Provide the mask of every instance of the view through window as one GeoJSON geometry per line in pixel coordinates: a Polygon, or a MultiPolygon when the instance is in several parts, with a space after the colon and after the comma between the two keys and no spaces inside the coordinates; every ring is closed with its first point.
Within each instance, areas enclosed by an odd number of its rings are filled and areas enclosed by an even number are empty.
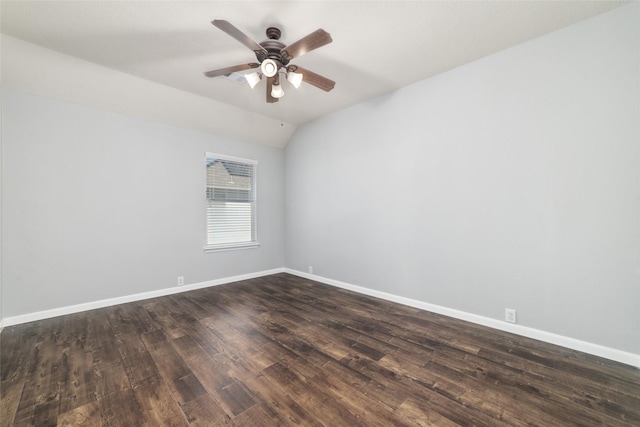
{"type": "Polygon", "coordinates": [[[252,160],[229,157],[210,153],[206,153],[206,210],[207,242],[206,249],[210,250],[229,249],[258,246],[256,231],[256,176],[257,162],[252,160]]]}

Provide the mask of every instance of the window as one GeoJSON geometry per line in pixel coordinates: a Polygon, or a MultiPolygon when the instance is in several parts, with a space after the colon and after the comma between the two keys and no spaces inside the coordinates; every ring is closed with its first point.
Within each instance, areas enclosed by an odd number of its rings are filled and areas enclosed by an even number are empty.
{"type": "Polygon", "coordinates": [[[259,246],[256,233],[256,173],[257,165],[256,161],[206,153],[206,216],[207,242],[205,250],[210,251],[246,248],[259,246]]]}

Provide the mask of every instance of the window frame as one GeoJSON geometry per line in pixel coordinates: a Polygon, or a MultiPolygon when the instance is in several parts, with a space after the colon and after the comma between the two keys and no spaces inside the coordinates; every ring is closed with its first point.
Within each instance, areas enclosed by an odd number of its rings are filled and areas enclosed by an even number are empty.
{"type": "Polygon", "coordinates": [[[258,179],[257,175],[259,162],[255,160],[220,154],[212,152],[205,152],[205,159],[204,177],[205,185],[205,196],[204,201],[205,209],[205,239],[204,252],[214,252],[255,248],[259,247],[257,222],[258,212],[258,201],[257,185],[258,179]],[[226,160],[252,166],[252,184],[251,188],[253,208],[251,218],[251,224],[253,240],[250,241],[209,244],[208,207],[209,202],[208,193],[209,186],[207,180],[207,165],[210,159],[226,160]]]}

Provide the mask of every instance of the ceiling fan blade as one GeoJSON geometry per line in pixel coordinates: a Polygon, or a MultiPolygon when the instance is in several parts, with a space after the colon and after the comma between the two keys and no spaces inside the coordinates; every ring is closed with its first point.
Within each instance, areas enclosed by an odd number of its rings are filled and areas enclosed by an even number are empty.
{"type": "Polygon", "coordinates": [[[289,71],[295,72],[303,75],[303,81],[319,88],[323,90],[328,92],[332,90],[335,86],[335,82],[329,79],[311,71],[295,65],[291,65],[286,69],[289,71]]]}
{"type": "Polygon", "coordinates": [[[215,77],[223,75],[227,75],[237,71],[240,71],[259,67],[261,64],[253,63],[249,63],[247,64],[241,64],[221,69],[213,70],[205,72],[205,76],[210,77],[215,77]]]}
{"type": "Polygon", "coordinates": [[[240,42],[255,52],[256,54],[261,53],[267,55],[267,50],[237,28],[226,20],[213,20],[212,24],[240,42]]]}
{"type": "Polygon", "coordinates": [[[284,59],[290,60],[332,42],[331,35],[322,29],[318,29],[312,33],[288,46],[282,49],[281,53],[284,59]]]}
{"type": "Polygon", "coordinates": [[[275,76],[273,77],[269,77],[267,78],[266,91],[266,102],[271,103],[273,103],[278,102],[278,98],[276,98],[271,95],[273,83],[275,80],[275,76]]]}

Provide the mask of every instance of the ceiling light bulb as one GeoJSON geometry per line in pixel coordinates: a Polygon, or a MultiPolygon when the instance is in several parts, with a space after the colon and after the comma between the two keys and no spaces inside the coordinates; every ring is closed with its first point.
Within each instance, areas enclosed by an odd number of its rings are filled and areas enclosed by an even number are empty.
{"type": "Polygon", "coordinates": [[[244,76],[247,82],[250,86],[252,89],[259,83],[261,78],[259,74],[256,72],[251,72],[253,73],[245,74],[244,76]]]}
{"type": "Polygon", "coordinates": [[[303,79],[303,75],[298,73],[292,72],[288,72],[287,75],[287,79],[296,89],[299,88],[303,79]]]}
{"type": "Polygon", "coordinates": [[[264,75],[268,77],[272,77],[275,76],[278,70],[278,66],[276,62],[271,59],[267,59],[262,62],[261,66],[261,70],[264,75]]]}
{"type": "Polygon", "coordinates": [[[281,98],[284,94],[284,92],[280,84],[278,84],[274,83],[272,86],[271,96],[274,98],[281,98]]]}

